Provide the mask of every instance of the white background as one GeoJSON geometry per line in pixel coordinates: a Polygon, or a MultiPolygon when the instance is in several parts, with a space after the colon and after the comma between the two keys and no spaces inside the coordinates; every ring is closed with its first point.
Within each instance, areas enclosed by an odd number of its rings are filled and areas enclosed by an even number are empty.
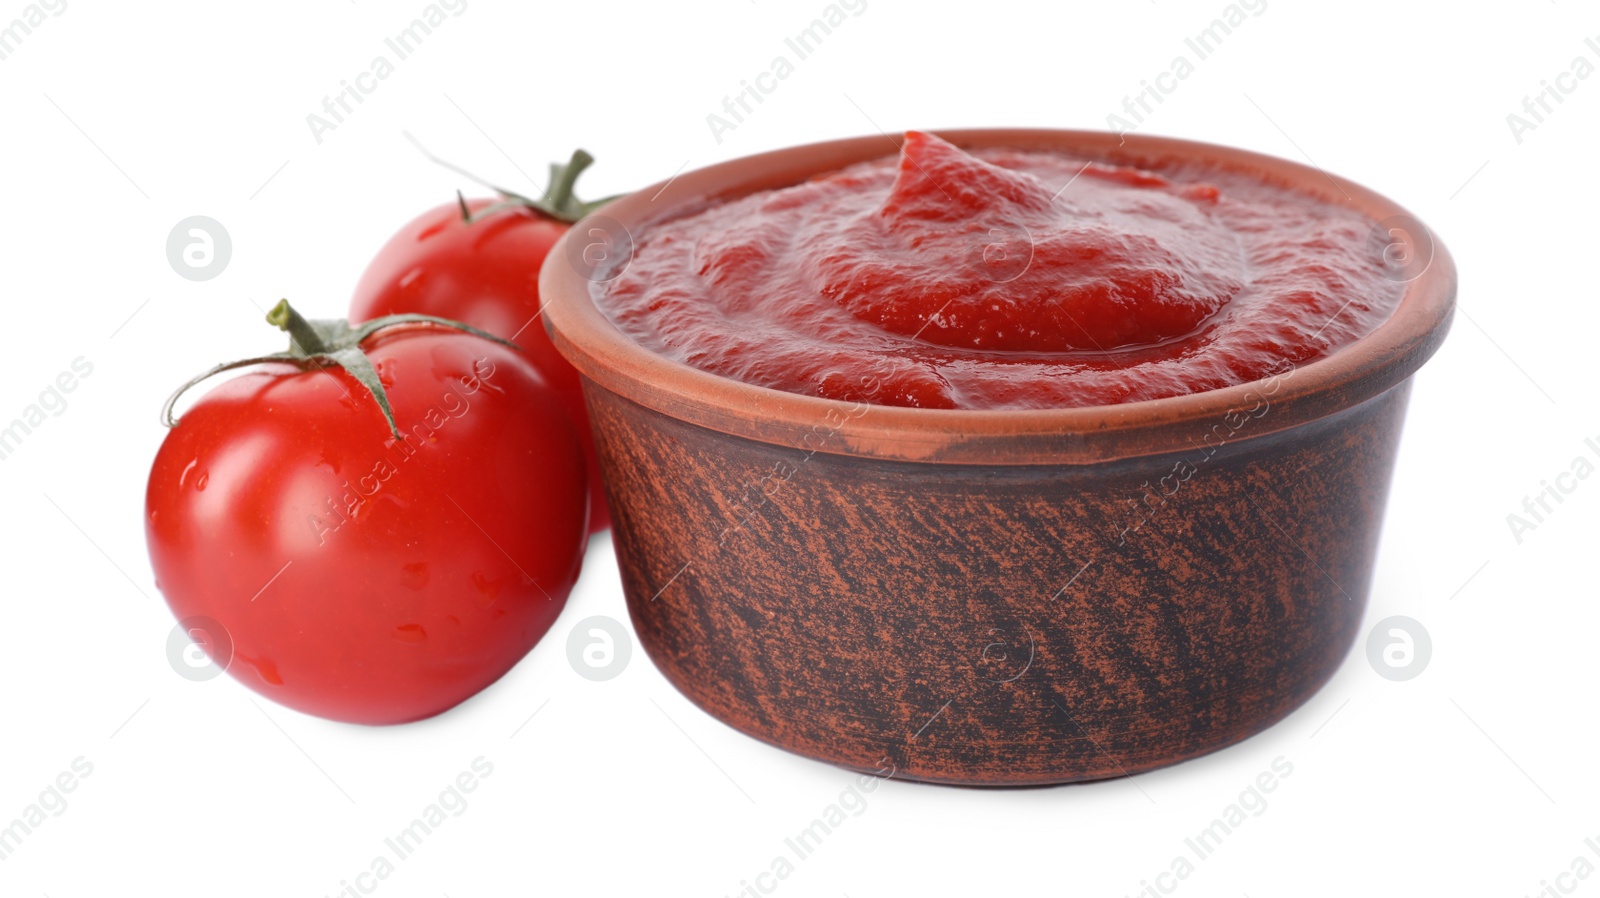
{"type": "MultiPolygon", "coordinates": [[[[329,723],[274,706],[225,677],[197,684],[175,674],[164,649],[174,621],[153,585],[140,528],[145,474],[163,434],[155,413],[171,387],[212,362],[278,348],[257,307],[286,295],[314,317],[341,314],[364,263],[398,225],[470,184],[421,160],[400,132],[502,184],[525,190],[580,143],[600,159],[586,179],[589,196],[631,189],[707,163],[784,145],[885,130],[994,125],[1098,128],[1224,9],[1223,1],[1034,6],[868,0],[741,125],[714,141],[705,117],[763,70],[824,2],[469,4],[443,24],[339,127],[315,141],[305,118],[369,64],[425,3],[144,4],[70,0],[0,61],[4,350],[0,418],[9,421],[79,355],[95,366],[66,407],[0,463],[4,580],[0,643],[0,827],[81,756],[94,765],[68,802],[0,863],[0,894],[57,898],[120,893],[333,896],[477,756],[494,765],[468,804],[376,889],[381,896],[736,895],[855,777],[760,745],[693,709],[638,654],[618,679],[590,683],[568,664],[565,637],[584,616],[627,618],[608,539],[593,542],[581,582],[549,637],[504,680],[455,711],[418,725],[376,729],[329,723]],[[203,284],[179,278],[164,254],[169,229],[196,213],[222,221],[234,240],[228,269],[203,284]]],[[[1232,144],[1317,164],[1397,198],[1430,224],[1456,254],[1461,306],[1449,342],[1417,378],[1366,625],[1399,613],[1423,623],[1434,643],[1427,670],[1407,683],[1380,678],[1359,646],[1322,693],[1270,732],[1198,761],[1132,779],[1053,789],[987,791],[887,782],[776,890],[784,895],[1014,894],[1135,895],[1279,755],[1294,766],[1267,804],[1176,888],[1181,895],[1380,894],[1535,895],[1600,841],[1600,785],[1594,768],[1599,476],[1582,482],[1536,529],[1515,537],[1506,519],[1596,442],[1596,145],[1600,74],[1585,80],[1519,142],[1505,118],[1582,56],[1600,67],[1600,13],[1576,3],[1300,4],[1269,0],[1168,96],[1140,130],[1232,144]]],[[[1558,883],[1600,897],[1600,877],[1558,883]]],[[[0,28],[27,4],[0,0],[0,28]]]]}

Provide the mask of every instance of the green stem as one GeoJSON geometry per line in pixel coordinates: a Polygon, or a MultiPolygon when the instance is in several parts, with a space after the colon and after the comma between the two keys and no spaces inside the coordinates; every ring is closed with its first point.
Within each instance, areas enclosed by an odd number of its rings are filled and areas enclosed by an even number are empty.
{"type": "Polygon", "coordinates": [[[517,349],[516,344],[460,322],[442,318],[417,314],[396,314],[373,319],[354,328],[345,320],[306,320],[285,299],[276,304],[266,317],[267,322],[289,334],[291,345],[288,351],[221,364],[188,381],[168,399],[162,410],[162,422],[170,428],[177,424],[173,411],[181,394],[214,375],[241,367],[272,362],[285,362],[303,371],[332,365],[341,368],[365,388],[377,405],[394,439],[403,439],[383,385],[375,367],[361,346],[362,340],[382,329],[409,324],[428,324],[452,329],[517,349]]]}
{"type": "Polygon", "coordinates": [[[552,179],[545,201],[550,208],[561,214],[569,214],[575,202],[573,194],[575,183],[579,175],[594,162],[594,158],[582,148],[575,150],[566,166],[552,166],[552,179]]]}
{"type": "Polygon", "coordinates": [[[510,207],[523,206],[557,221],[573,223],[618,197],[612,196],[585,202],[575,196],[575,183],[581,173],[595,161],[593,156],[581,148],[574,151],[566,164],[550,164],[550,181],[542,198],[536,200],[494,184],[430,152],[408,132],[401,132],[429,160],[494,191],[504,201],[473,214],[469,212],[463,196],[457,191],[458,203],[465,221],[469,224],[510,207]]]}
{"type": "Polygon", "coordinates": [[[266,316],[266,320],[271,324],[288,333],[291,339],[302,353],[309,356],[329,351],[329,348],[311,324],[292,308],[287,299],[281,299],[266,316]]]}

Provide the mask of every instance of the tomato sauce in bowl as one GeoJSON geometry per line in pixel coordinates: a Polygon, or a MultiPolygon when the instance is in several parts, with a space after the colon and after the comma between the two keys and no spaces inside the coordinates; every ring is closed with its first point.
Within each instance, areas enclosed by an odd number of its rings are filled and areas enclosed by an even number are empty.
{"type": "Polygon", "coordinates": [[[1457,284],[1450,253],[1394,200],[1314,167],[1223,146],[1115,132],[993,129],[907,135],[900,158],[886,158],[882,134],[791,147],[688,171],[619,199],[573,227],[540,272],[545,324],[557,348],[580,372],[611,508],[621,579],[640,644],[668,681],[707,713],[758,740],[851,769],[929,782],[1017,786],[1128,776],[1231,745],[1281,720],[1330,679],[1358,640],[1412,377],[1446,338],[1457,284]]]}
{"type": "Polygon", "coordinates": [[[967,152],[924,132],[908,132],[898,156],[865,162],[788,187],[701,205],[641,229],[626,270],[590,283],[594,303],[621,332],[656,354],[723,377],[798,394],[881,405],[946,409],[1045,409],[1109,405],[1184,395],[1247,383],[1336,352],[1372,331],[1393,313],[1406,287],[1372,259],[1373,221],[1361,213],[1242,173],[1187,160],[1149,169],[1060,153],[990,148],[967,152]]]}

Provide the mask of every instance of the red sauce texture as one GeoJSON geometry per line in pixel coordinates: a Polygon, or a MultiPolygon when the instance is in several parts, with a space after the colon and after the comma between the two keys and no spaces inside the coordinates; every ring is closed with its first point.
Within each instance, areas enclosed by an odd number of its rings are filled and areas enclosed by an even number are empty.
{"type": "Polygon", "coordinates": [[[1375,329],[1395,308],[1405,285],[1391,278],[1371,246],[1375,224],[1360,213],[1236,172],[1178,160],[1150,171],[1058,154],[989,149],[968,153],[930,134],[908,132],[900,155],[858,165],[802,184],[706,206],[643,229],[626,269],[593,285],[596,303],[621,331],[658,354],[719,375],[784,391],[873,404],[946,409],[1033,409],[1104,405],[1175,396],[1258,380],[1332,353],[1375,329]]]}

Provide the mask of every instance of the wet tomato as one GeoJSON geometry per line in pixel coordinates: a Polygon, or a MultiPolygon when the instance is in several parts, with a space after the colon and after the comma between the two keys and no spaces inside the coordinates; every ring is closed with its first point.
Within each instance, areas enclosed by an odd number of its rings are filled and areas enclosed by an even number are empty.
{"type": "Polygon", "coordinates": [[[324,718],[371,724],[399,723],[438,714],[486,688],[518,662],[553,623],[578,575],[586,533],[587,488],[581,447],[553,390],[518,351],[483,338],[426,323],[400,323],[365,335],[339,332],[342,322],[306,322],[296,316],[300,330],[288,326],[296,348],[210,390],[172,427],[154,462],[147,489],[146,534],[157,583],[178,619],[204,632],[206,646],[232,646],[227,657],[212,657],[242,683],[282,704],[324,718]]]}
{"type": "Polygon", "coordinates": [[[465,199],[429,210],[404,226],[381,248],[358,282],[348,313],[352,323],[399,313],[421,313],[460,321],[516,343],[525,356],[550,381],[583,441],[591,485],[591,531],[606,529],[609,519],[577,372],[554,348],[540,320],[539,271],[551,248],[573,222],[605,201],[584,204],[573,197],[572,187],[577,175],[593,160],[580,150],[566,166],[553,166],[551,191],[538,201],[502,189],[500,199],[465,199]]]}

